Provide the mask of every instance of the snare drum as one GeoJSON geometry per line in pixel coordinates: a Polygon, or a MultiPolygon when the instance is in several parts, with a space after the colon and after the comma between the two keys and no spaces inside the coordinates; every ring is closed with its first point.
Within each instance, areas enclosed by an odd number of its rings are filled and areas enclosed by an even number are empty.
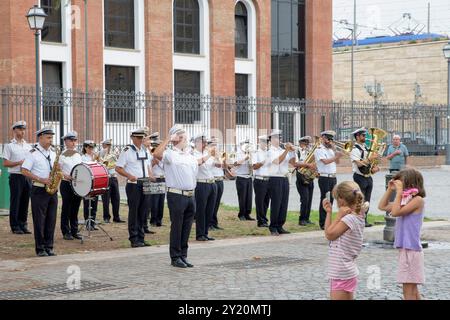
{"type": "Polygon", "coordinates": [[[166,191],[166,186],[165,182],[156,182],[146,181],[143,185],[143,194],[147,195],[158,194],[164,194],[166,191]]]}
{"type": "Polygon", "coordinates": [[[109,187],[109,176],[108,171],[105,166],[96,162],[89,162],[87,163],[82,163],[75,165],[71,172],[71,176],[73,180],[71,180],[71,185],[73,190],[78,196],[83,197],[94,197],[103,194],[107,192],[109,187]]]}

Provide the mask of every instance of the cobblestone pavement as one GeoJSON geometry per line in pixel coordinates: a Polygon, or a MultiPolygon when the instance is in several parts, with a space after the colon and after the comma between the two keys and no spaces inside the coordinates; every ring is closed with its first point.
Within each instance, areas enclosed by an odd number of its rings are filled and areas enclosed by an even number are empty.
{"type": "MultiPolygon", "coordinates": [[[[328,299],[328,285],[326,277],[327,242],[320,231],[276,237],[259,237],[225,240],[203,243],[191,243],[189,259],[196,267],[185,269],[172,268],[169,263],[168,247],[164,246],[42,258],[0,261],[0,299],[198,299],[243,299],[247,300],[270,299],[328,299]],[[68,290],[66,282],[72,278],[77,267],[81,270],[81,287],[79,291],[68,290]],[[75,266],[68,275],[69,266],[75,266]]],[[[356,299],[401,299],[402,288],[395,283],[397,256],[396,250],[375,245],[371,240],[382,239],[383,230],[381,226],[365,229],[366,244],[358,260],[360,279],[356,299]]],[[[424,225],[423,239],[429,241],[429,248],[425,249],[426,284],[420,289],[425,299],[450,299],[450,222],[429,222],[424,225]]]]}

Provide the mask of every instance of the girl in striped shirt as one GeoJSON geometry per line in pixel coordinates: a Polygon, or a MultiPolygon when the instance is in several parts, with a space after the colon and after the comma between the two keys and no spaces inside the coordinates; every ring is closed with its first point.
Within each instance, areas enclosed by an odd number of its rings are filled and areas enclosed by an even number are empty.
{"type": "Polygon", "coordinates": [[[337,185],[333,190],[333,198],[337,200],[339,210],[335,219],[332,222],[332,205],[328,199],[323,199],[323,206],[326,212],[325,229],[325,236],[330,242],[329,246],[328,275],[330,279],[330,298],[333,300],[352,300],[357,286],[357,277],[359,272],[355,261],[359,254],[362,248],[363,238],[363,232],[365,224],[364,213],[367,209],[367,203],[364,205],[364,197],[358,185],[352,181],[346,181],[337,185]]]}

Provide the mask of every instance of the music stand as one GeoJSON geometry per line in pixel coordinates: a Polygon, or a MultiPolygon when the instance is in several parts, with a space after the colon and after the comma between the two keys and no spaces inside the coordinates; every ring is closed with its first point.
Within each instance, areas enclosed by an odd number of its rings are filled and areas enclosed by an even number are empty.
{"type": "MultiPolygon", "coordinates": [[[[81,226],[80,231],[79,229],[80,235],[84,227],[88,232],[88,236],[90,239],[91,235],[91,231],[92,227],[95,222],[91,214],[93,197],[86,196],[88,197],[83,197],[83,199],[88,200],[89,205],[88,212],[88,219],[86,219],[85,223],[81,226]]],[[[105,235],[109,237],[110,240],[113,241],[113,239],[102,226],[98,225],[97,226],[105,235]]],[[[84,241],[84,237],[82,234],[81,236],[81,243],[82,245],[84,241]]]]}

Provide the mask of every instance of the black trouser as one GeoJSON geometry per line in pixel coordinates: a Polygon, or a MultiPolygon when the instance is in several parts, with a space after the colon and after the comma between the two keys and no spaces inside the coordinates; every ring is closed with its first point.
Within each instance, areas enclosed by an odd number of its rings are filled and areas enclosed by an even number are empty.
{"type": "Polygon", "coordinates": [[[270,207],[271,209],[270,224],[269,228],[271,232],[276,231],[281,231],[283,226],[286,221],[288,205],[289,195],[289,181],[287,177],[270,177],[269,180],[270,207]]]}
{"type": "Polygon", "coordinates": [[[236,179],[236,186],[238,198],[239,206],[239,212],[238,217],[243,217],[250,216],[252,208],[252,177],[247,178],[239,177],[239,175],[236,179]]]}
{"type": "Polygon", "coordinates": [[[322,205],[323,199],[327,198],[326,197],[326,193],[330,191],[330,195],[331,203],[332,204],[334,200],[332,195],[332,191],[334,187],[337,183],[337,179],[334,177],[326,177],[320,176],[318,180],[320,192],[321,194],[320,198],[319,211],[319,224],[321,228],[324,228],[325,224],[326,214],[326,212],[322,205]]]}
{"type": "MultiPolygon", "coordinates": [[[[161,194],[154,194],[150,195],[151,216],[150,221],[151,224],[155,224],[159,225],[162,224],[164,208],[165,193],[161,194]]],[[[165,178],[157,178],[156,183],[165,182],[165,178]]],[[[146,220],[146,226],[147,224],[148,217],[146,220]]]]}
{"type": "Polygon", "coordinates": [[[214,183],[204,183],[198,182],[195,190],[196,212],[195,216],[196,226],[196,237],[207,236],[208,234],[209,223],[212,217],[214,210],[217,191],[216,184],[214,183]]]}
{"type": "Polygon", "coordinates": [[[313,196],[314,186],[314,181],[308,182],[310,183],[305,183],[305,180],[302,174],[297,173],[296,176],[297,177],[296,184],[297,190],[300,196],[300,200],[301,204],[300,209],[300,214],[299,221],[309,221],[313,196]]]}
{"type": "Polygon", "coordinates": [[[187,258],[188,245],[188,241],[196,209],[196,205],[195,198],[169,192],[167,194],[167,199],[171,223],[170,238],[170,256],[173,261],[180,257],[187,258]]]}
{"type": "Polygon", "coordinates": [[[116,221],[120,220],[119,210],[120,208],[120,194],[118,181],[117,177],[110,177],[109,182],[109,189],[106,193],[102,195],[103,211],[103,219],[108,221],[111,217],[109,209],[109,204],[111,200],[113,216],[113,220],[116,221]]]}
{"type": "MultiPolygon", "coordinates": [[[[98,196],[96,196],[91,199],[91,219],[93,220],[92,223],[95,224],[97,210],[98,204],[98,196]]],[[[83,199],[83,208],[84,218],[86,222],[89,218],[89,200],[83,199]]]]}
{"type": "Polygon", "coordinates": [[[257,220],[257,225],[267,224],[268,221],[267,216],[267,212],[269,205],[270,200],[269,187],[269,180],[263,180],[254,178],[253,184],[255,195],[255,200],[257,220]]]}
{"type": "Polygon", "coordinates": [[[143,188],[142,183],[138,182],[137,184],[127,183],[126,188],[127,200],[129,209],[128,220],[129,239],[132,244],[143,243],[145,235],[144,230],[144,225],[148,210],[149,210],[149,196],[143,194],[143,188]]]}
{"type": "Polygon", "coordinates": [[[81,197],[75,194],[71,186],[70,182],[66,181],[62,181],[60,187],[60,191],[62,198],[61,223],[61,230],[63,235],[68,234],[76,235],[78,232],[78,213],[81,202],[81,197]]]}
{"type": "Polygon", "coordinates": [[[48,194],[43,187],[39,187],[33,186],[31,193],[31,201],[32,213],[34,228],[35,247],[36,253],[42,252],[45,250],[53,249],[53,244],[56,221],[58,200],[57,192],[53,195],[48,194]]]}
{"type": "Polygon", "coordinates": [[[217,191],[215,204],[212,217],[210,222],[209,225],[209,226],[213,226],[217,227],[218,225],[218,212],[220,204],[221,199],[223,194],[224,189],[224,185],[223,180],[221,180],[215,182],[217,191]]]}
{"type": "MultiPolygon", "coordinates": [[[[354,182],[358,184],[364,196],[364,201],[366,201],[370,202],[372,190],[373,190],[373,181],[372,177],[365,177],[354,172],[353,176],[354,182]]],[[[365,213],[365,219],[367,223],[367,219],[368,209],[365,213]]]]}
{"type": "Polygon", "coordinates": [[[21,230],[27,227],[27,221],[29,202],[31,190],[31,180],[21,174],[10,174],[9,178],[10,196],[10,226],[12,231],[21,230]]]}

